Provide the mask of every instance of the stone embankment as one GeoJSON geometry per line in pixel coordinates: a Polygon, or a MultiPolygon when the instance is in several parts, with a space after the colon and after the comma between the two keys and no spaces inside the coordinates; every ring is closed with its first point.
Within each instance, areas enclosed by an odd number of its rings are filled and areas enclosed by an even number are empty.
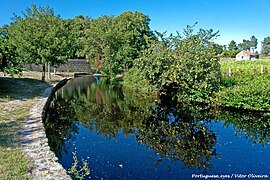
{"type": "Polygon", "coordinates": [[[66,172],[62,165],[58,163],[58,159],[55,155],[50,149],[48,145],[48,140],[45,133],[45,129],[43,124],[44,110],[49,103],[48,103],[50,99],[56,90],[61,86],[67,82],[67,79],[63,79],[65,80],[60,81],[56,86],[47,88],[42,94],[40,98],[36,104],[32,107],[29,113],[29,117],[23,122],[22,129],[21,138],[23,151],[30,162],[30,179],[53,180],[67,180],[72,179],[66,172]]]}

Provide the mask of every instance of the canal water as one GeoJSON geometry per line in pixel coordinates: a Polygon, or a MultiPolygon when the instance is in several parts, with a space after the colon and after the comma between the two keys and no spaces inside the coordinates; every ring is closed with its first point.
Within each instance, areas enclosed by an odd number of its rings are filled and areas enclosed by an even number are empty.
{"type": "Polygon", "coordinates": [[[253,113],[246,111],[233,111],[183,103],[179,104],[167,99],[157,100],[151,97],[141,96],[135,92],[130,92],[123,90],[116,85],[109,85],[106,80],[97,80],[92,77],[79,77],[71,80],[63,87],[56,92],[50,104],[45,121],[45,126],[50,148],[54,151],[65,169],[70,169],[74,161],[74,153],[81,166],[83,161],[87,162],[91,174],[84,179],[109,179],[116,180],[125,179],[129,180],[136,179],[159,179],[164,180],[200,178],[205,179],[207,175],[218,178],[234,178],[242,176],[252,178],[270,178],[270,113],[253,113]]]}

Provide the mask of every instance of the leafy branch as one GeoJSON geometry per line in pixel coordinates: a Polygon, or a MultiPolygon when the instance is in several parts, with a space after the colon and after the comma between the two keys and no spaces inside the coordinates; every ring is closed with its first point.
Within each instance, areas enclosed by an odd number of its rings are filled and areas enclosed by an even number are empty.
{"type": "Polygon", "coordinates": [[[73,177],[75,178],[82,179],[90,174],[90,170],[88,166],[90,164],[87,161],[83,160],[82,161],[83,165],[81,166],[79,166],[79,162],[75,152],[72,152],[73,156],[74,163],[72,164],[71,168],[68,169],[67,173],[73,177]]]}

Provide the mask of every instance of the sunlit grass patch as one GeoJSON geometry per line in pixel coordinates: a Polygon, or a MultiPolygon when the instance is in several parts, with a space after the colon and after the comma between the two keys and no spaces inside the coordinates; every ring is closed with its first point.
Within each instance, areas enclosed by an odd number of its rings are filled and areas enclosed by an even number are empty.
{"type": "Polygon", "coordinates": [[[15,180],[21,180],[28,179],[27,176],[27,170],[28,172],[27,165],[27,161],[25,157],[24,157],[22,153],[21,148],[17,147],[2,147],[2,144],[0,147],[0,179],[15,180]]]}
{"type": "Polygon", "coordinates": [[[220,91],[215,94],[216,98],[216,102],[221,105],[234,107],[247,109],[260,110],[270,111],[270,59],[269,58],[265,59],[250,61],[235,61],[221,62],[221,69],[223,76],[222,78],[220,91]],[[229,66],[231,69],[231,77],[228,76],[228,72],[229,66]]]}
{"type": "Polygon", "coordinates": [[[46,82],[41,81],[41,72],[26,71],[20,76],[16,75],[13,77],[7,77],[1,76],[0,79],[0,179],[17,179],[19,180],[28,179],[28,171],[27,160],[24,156],[21,149],[20,145],[20,141],[19,134],[20,130],[23,120],[27,118],[29,114],[29,111],[31,108],[37,101],[42,91],[44,91],[47,87],[51,86],[51,83],[61,78],[62,77],[57,77],[50,82],[46,81],[46,82]]]}

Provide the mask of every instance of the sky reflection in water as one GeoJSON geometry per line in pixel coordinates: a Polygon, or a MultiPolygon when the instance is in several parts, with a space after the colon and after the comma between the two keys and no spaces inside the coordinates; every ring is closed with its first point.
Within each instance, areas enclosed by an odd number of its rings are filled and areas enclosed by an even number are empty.
{"type": "Polygon", "coordinates": [[[75,152],[79,160],[83,159],[89,162],[91,171],[89,178],[96,179],[191,179],[192,174],[251,174],[266,174],[270,176],[270,150],[269,142],[270,124],[265,122],[269,121],[269,114],[254,114],[243,112],[234,112],[222,110],[215,110],[208,107],[173,103],[172,101],[156,101],[148,97],[144,98],[132,93],[124,92],[117,88],[109,87],[104,80],[97,84],[93,78],[89,77],[75,78],[57,92],[48,111],[48,117],[45,122],[47,136],[49,140],[49,145],[59,158],[62,165],[67,169],[71,167],[73,161],[71,152],[75,152]]]}

